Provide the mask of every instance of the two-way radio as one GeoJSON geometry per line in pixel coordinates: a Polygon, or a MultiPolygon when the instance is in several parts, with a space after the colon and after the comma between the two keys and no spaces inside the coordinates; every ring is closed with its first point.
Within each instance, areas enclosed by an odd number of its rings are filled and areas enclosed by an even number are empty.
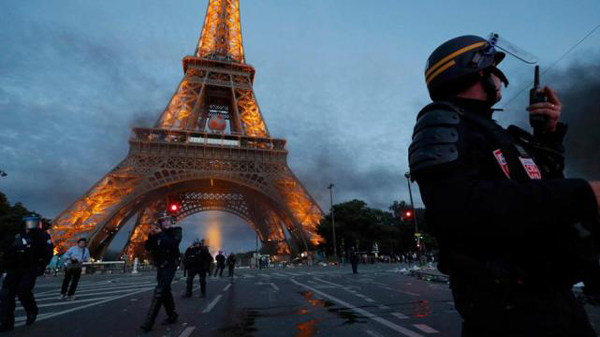
{"type": "MultiPolygon", "coordinates": [[[[534,86],[530,91],[530,95],[529,104],[531,105],[536,103],[540,103],[547,102],[547,98],[545,94],[538,92],[540,88],[539,71],[539,66],[535,65],[534,82],[534,86]]],[[[530,124],[534,130],[534,133],[543,130],[548,122],[548,116],[544,115],[534,114],[530,114],[530,124]]]]}

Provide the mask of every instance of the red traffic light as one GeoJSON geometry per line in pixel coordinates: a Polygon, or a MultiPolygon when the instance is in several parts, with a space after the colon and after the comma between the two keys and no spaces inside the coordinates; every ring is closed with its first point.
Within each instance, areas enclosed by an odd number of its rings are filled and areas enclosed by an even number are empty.
{"type": "Polygon", "coordinates": [[[412,211],[408,210],[409,211],[406,211],[404,215],[405,215],[405,218],[410,219],[408,218],[412,218],[413,214],[412,211]]]}
{"type": "Polygon", "coordinates": [[[179,208],[179,206],[175,203],[174,203],[169,206],[169,210],[172,212],[177,212],[179,208]]]}

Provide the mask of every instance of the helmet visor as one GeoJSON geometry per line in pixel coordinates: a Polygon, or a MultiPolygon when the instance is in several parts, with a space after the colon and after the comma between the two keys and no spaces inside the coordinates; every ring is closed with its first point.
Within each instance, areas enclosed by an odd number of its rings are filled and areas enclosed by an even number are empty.
{"type": "Polygon", "coordinates": [[[538,62],[538,58],[534,55],[526,51],[522,48],[504,38],[499,36],[499,34],[495,33],[491,33],[488,37],[488,42],[489,48],[495,48],[503,51],[528,64],[534,64],[538,62]]]}
{"type": "Polygon", "coordinates": [[[41,228],[41,222],[39,219],[31,218],[25,220],[25,228],[30,229],[41,228]]]}

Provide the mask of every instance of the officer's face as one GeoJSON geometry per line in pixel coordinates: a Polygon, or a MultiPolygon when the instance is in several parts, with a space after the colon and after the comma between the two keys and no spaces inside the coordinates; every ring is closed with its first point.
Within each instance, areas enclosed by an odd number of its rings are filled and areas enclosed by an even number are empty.
{"type": "Polygon", "coordinates": [[[87,243],[86,241],[79,241],[78,244],[79,247],[82,248],[86,247],[87,243]]]}
{"type": "Polygon", "coordinates": [[[491,74],[491,76],[494,82],[496,89],[496,96],[495,101],[497,102],[501,100],[502,98],[502,82],[495,74],[491,74]]]}

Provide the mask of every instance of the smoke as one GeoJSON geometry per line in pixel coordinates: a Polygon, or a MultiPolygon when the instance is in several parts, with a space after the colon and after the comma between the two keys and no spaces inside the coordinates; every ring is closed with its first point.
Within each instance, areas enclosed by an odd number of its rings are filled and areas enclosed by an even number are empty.
{"type": "Polygon", "coordinates": [[[567,172],[570,176],[596,180],[600,179],[600,63],[598,62],[600,55],[593,58],[596,62],[589,63],[577,62],[572,64],[565,70],[551,77],[549,83],[553,83],[556,87],[560,94],[560,98],[563,104],[562,120],[569,124],[569,130],[565,140],[567,172]]]}

